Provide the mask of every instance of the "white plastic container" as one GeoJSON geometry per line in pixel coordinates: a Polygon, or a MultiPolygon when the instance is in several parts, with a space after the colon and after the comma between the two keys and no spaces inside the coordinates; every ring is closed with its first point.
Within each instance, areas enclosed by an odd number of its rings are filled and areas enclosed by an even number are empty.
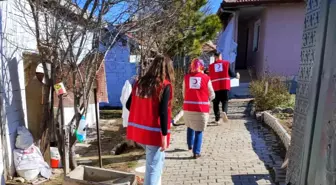
{"type": "Polygon", "coordinates": [[[86,140],[86,130],[87,126],[85,116],[82,116],[81,120],[80,121],[79,125],[76,131],[76,137],[78,141],[82,143],[83,142],[86,140]]]}
{"type": "Polygon", "coordinates": [[[61,159],[58,148],[56,147],[50,147],[50,151],[51,157],[50,166],[53,168],[59,168],[60,166],[60,159],[61,159]]]}
{"type": "Polygon", "coordinates": [[[16,170],[16,171],[19,176],[24,178],[25,180],[30,181],[31,181],[37,178],[40,172],[40,169],[36,168],[38,169],[32,169],[20,170],[16,170]]]}
{"type": "MultiPolygon", "coordinates": [[[[145,177],[145,174],[146,166],[143,166],[139,167],[135,169],[136,175],[141,177],[145,177]]],[[[161,175],[159,180],[158,185],[161,185],[161,179],[162,175],[161,175]]]]}

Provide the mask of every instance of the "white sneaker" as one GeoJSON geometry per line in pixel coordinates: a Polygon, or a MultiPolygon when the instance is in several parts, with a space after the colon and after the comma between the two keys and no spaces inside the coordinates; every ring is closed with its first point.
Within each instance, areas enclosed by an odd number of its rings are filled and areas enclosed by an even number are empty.
{"type": "Polygon", "coordinates": [[[224,112],[221,113],[221,117],[223,121],[224,123],[225,121],[225,123],[229,121],[226,113],[224,112]]]}

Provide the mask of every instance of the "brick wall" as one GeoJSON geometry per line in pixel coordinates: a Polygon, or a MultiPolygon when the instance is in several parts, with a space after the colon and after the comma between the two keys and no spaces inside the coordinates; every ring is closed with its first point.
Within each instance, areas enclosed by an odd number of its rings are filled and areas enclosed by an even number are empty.
{"type": "Polygon", "coordinates": [[[107,84],[106,79],[106,75],[104,61],[97,72],[96,78],[97,90],[97,94],[98,102],[108,102],[107,84]]]}
{"type": "Polygon", "coordinates": [[[105,67],[107,87],[108,97],[108,103],[102,103],[99,105],[104,106],[121,107],[120,99],[122,88],[126,80],[129,80],[132,76],[136,74],[136,64],[129,62],[130,51],[129,47],[121,45],[123,43],[117,43],[107,54],[105,58],[105,67]]]}

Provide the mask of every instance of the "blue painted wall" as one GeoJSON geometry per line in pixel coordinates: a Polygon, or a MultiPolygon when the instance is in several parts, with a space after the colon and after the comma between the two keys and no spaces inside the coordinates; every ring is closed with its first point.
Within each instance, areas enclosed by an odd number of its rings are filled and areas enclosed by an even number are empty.
{"type": "Polygon", "coordinates": [[[108,97],[109,103],[101,103],[100,106],[103,107],[109,106],[110,107],[122,107],[120,100],[121,92],[124,84],[126,80],[129,80],[132,76],[136,74],[136,64],[129,62],[130,53],[130,49],[128,45],[124,47],[121,42],[115,45],[110,51],[109,50],[105,59],[105,66],[107,85],[108,97]]]}

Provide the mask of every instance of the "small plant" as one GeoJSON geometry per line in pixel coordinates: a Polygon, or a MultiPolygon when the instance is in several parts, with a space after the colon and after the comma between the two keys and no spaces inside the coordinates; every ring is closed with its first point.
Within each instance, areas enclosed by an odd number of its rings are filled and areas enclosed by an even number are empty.
{"type": "Polygon", "coordinates": [[[280,105],[282,106],[280,107],[287,108],[293,108],[294,110],[295,104],[295,100],[296,96],[292,94],[291,96],[290,94],[290,99],[288,103],[280,105]]]}
{"type": "Polygon", "coordinates": [[[292,99],[290,94],[289,93],[287,84],[278,77],[267,76],[262,79],[252,81],[250,85],[250,91],[251,95],[255,98],[255,101],[256,109],[260,111],[269,110],[271,110],[277,107],[281,107],[284,105],[288,105],[292,104],[291,101],[292,99]]]}

